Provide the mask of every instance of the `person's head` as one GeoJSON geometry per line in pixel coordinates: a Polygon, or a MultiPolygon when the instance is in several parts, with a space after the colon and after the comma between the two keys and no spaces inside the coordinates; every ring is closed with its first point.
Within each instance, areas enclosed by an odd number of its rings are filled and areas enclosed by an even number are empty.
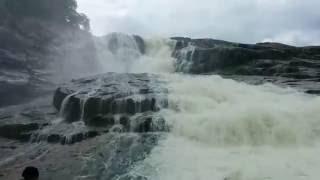
{"type": "Polygon", "coordinates": [[[37,168],[33,167],[26,167],[23,172],[22,175],[22,176],[24,179],[25,180],[38,180],[39,176],[39,173],[37,168]]]}

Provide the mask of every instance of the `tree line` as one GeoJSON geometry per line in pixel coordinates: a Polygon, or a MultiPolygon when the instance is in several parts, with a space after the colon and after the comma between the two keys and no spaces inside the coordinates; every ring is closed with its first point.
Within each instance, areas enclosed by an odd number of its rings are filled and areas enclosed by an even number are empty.
{"type": "Polygon", "coordinates": [[[0,0],[0,21],[4,21],[9,18],[21,19],[28,17],[36,18],[61,24],[69,25],[78,28],[89,30],[89,19],[83,14],[77,12],[77,4],[76,0],[0,0]]]}

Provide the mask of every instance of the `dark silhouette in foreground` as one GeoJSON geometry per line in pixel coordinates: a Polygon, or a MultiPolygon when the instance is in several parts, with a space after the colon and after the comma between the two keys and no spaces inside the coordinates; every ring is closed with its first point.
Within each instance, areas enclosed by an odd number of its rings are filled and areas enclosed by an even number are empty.
{"type": "Polygon", "coordinates": [[[23,172],[22,175],[22,176],[24,179],[25,180],[38,180],[39,176],[39,172],[37,168],[33,167],[26,167],[23,172]]]}

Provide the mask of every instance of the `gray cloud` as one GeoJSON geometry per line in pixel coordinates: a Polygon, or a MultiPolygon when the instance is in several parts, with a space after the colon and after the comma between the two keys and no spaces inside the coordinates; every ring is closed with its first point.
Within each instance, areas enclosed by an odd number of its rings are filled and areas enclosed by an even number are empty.
{"type": "Polygon", "coordinates": [[[147,36],[174,36],[207,37],[247,43],[253,43],[263,41],[274,41],[298,45],[311,45],[320,44],[320,1],[316,0],[78,0],[79,10],[87,14],[91,20],[92,28],[95,34],[100,35],[116,31],[147,36]]]}

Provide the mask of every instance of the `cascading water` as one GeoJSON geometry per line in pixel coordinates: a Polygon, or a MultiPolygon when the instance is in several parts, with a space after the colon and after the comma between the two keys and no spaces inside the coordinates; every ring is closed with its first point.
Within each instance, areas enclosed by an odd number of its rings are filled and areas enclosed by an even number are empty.
{"type": "MultiPolygon", "coordinates": [[[[319,111],[320,103],[320,98],[302,93],[290,88],[281,88],[271,84],[255,86],[227,79],[214,75],[209,76],[205,75],[192,76],[174,73],[180,67],[174,67],[174,60],[171,56],[174,42],[160,39],[145,41],[145,53],[142,53],[133,37],[119,34],[113,34],[98,43],[100,60],[106,72],[137,73],[157,73],[164,80],[169,91],[168,98],[169,105],[158,113],[165,119],[170,130],[146,159],[131,167],[130,176],[145,177],[151,180],[205,180],[209,179],[222,180],[247,180],[286,179],[295,180],[306,179],[317,180],[319,175],[320,160],[318,156],[320,149],[320,115],[319,111]]],[[[181,52],[182,58],[191,58],[195,47],[190,47],[181,52]]],[[[188,68],[189,64],[180,68],[188,68]]]]}
{"type": "MultiPolygon", "coordinates": [[[[17,166],[36,165],[43,173],[44,179],[55,177],[62,179],[159,180],[279,180],[319,180],[320,159],[318,155],[320,151],[320,97],[303,93],[303,89],[283,88],[273,84],[251,85],[214,75],[188,75],[177,72],[201,73],[201,70],[228,60],[228,68],[233,66],[236,61],[245,59],[253,54],[260,58],[267,54],[271,53],[270,57],[277,58],[280,50],[260,54],[262,46],[254,45],[255,49],[250,45],[244,53],[245,45],[230,48],[223,42],[195,40],[198,44],[176,42],[163,39],[152,39],[144,40],[138,37],[115,33],[95,40],[101,69],[89,73],[97,75],[80,78],[60,86],[55,92],[53,100],[54,107],[60,110],[60,118],[47,99],[30,104],[9,109],[9,114],[1,112],[3,120],[1,133],[5,137],[24,138],[30,135],[32,144],[16,143],[12,140],[2,147],[4,154],[0,161],[6,179],[6,166],[13,167],[12,173],[16,179],[17,166]],[[19,134],[11,134],[16,128],[19,134]],[[56,159],[66,159],[57,163],[56,159]],[[243,56],[235,61],[239,54],[243,56]],[[204,47],[207,53],[202,53],[204,47]],[[13,112],[19,112],[16,116],[13,112]]],[[[303,60],[295,58],[291,61],[285,58],[278,64],[272,61],[278,60],[261,60],[262,65],[252,69],[263,68],[274,71],[266,77],[260,74],[258,80],[264,82],[278,75],[291,75],[293,78],[281,78],[282,85],[304,85],[300,78],[307,77],[308,85],[312,86],[320,78],[299,71],[310,71],[312,75],[319,72],[315,69],[308,69],[308,67],[319,67],[317,60],[303,60]]],[[[256,60],[251,60],[244,68],[250,67],[256,60]]],[[[234,78],[248,80],[248,76],[241,76],[234,78]]],[[[301,52],[310,53],[307,49],[303,48],[301,52]]],[[[229,69],[234,79],[233,70],[229,69]]],[[[314,87],[315,92],[320,88],[314,87]]]]}
{"type": "Polygon", "coordinates": [[[153,73],[174,72],[173,59],[170,54],[174,45],[174,41],[159,38],[155,39],[144,40],[143,44],[139,44],[135,37],[119,33],[113,33],[101,38],[96,39],[96,47],[98,50],[98,58],[101,65],[102,71],[107,72],[130,73],[143,73],[148,72],[153,73]]]}
{"type": "Polygon", "coordinates": [[[303,94],[292,89],[283,89],[270,84],[258,86],[253,86],[225,79],[218,76],[199,76],[165,75],[169,88],[169,109],[162,109],[162,114],[171,128],[170,132],[162,142],[152,152],[148,158],[133,168],[131,172],[133,176],[143,176],[155,180],[173,180],[177,179],[196,180],[214,179],[221,180],[244,180],[285,179],[295,180],[302,179],[318,179],[320,163],[317,155],[320,150],[320,116],[319,112],[320,98],[303,94]]]}
{"type": "Polygon", "coordinates": [[[132,72],[135,73],[148,73],[169,74],[174,72],[175,71],[174,66],[174,60],[171,56],[172,50],[175,46],[175,42],[171,40],[158,38],[153,38],[155,39],[149,39],[145,40],[146,49],[146,53],[139,58],[137,59],[132,68],[132,72]]]}
{"type": "Polygon", "coordinates": [[[130,72],[130,68],[134,60],[140,58],[141,54],[139,47],[133,36],[128,35],[120,33],[112,33],[102,37],[97,38],[96,42],[96,46],[98,54],[98,59],[100,64],[103,71],[112,72],[130,72]]]}
{"type": "Polygon", "coordinates": [[[189,72],[192,67],[193,63],[192,62],[192,58],[193,58],[196,47],[194,46],[190,43],[188,43],[186,47],[179,50],[175,56],[177,57],[177,63],[175,64],[175,68],[177,72],[189,72]]]}
{"type": "Polygon", "coordinates": [[[175,42],[170,40],[158,38],[146,40],[144,40],[143,44],[139,44],[135,37],[120,33],[113,33],[106,36],[101,38],[101,37],[96,40],[96,47],[98,50],[98,59],[101,66],[101,71],[106,72],[131,73],[163,73],[174,72],[173,61],[171,54],[175,42]],[[146,48],[143,51],[142,48],[146,48]]]}

